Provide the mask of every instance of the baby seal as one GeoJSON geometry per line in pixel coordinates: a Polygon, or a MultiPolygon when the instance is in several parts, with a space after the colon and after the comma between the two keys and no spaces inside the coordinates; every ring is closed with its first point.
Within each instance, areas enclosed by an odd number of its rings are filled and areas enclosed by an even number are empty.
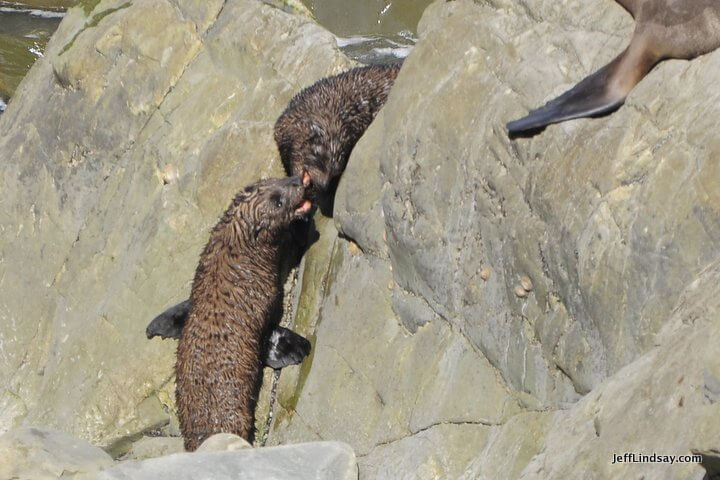
{"type": "Polygon", "coordinates": [[[611,62],[586,78],[571,89],[542,107],[532,111],[525,117],[507,124],[508,131],[511,136],[527,131],[537,130],[554,123],[576,118],[598,115],[614,111],[624,103],[626,97],[635,85],[640,82],[655,65],[665,59],[690,59],[711,52],[720,46],[720,0],[615,0],[634,17],[636,24],[635,30],[629,46],[611,62]]]}
{"type": "Polygon", "coordinates": [[[304,89],[293,98],[276,122],[274,129],[274,135],[284,167],[289,175],[301,175],[313,193],[325,193],[333,190],[346,165],[352,149],[371,123],[384,104],[400,70],[401,64],[360,66],[338,75],[325,78],[304,89]]]}
{"type": "Polygon", "coordinates": [[[264,180],[247,187],[237,195],[211,232],[210,238],[200,258],[191,290],[189,314],[178,345],[176,371],[178,415],[186,449],[192,452],[208,437],[215,433],[234,433],[249,441],[253,440],[254,411],[262,378],[262,356],[269,334],[282,310],[280,275],[280,251],[291,222],[308,214],[313,206],[305,197],[305,188],[300,177],[264,180]]]}
{"type": "MultiPolygon", "coordinates": [[[[338,75],[322,79],[298,93],[290,102],[275,124],[274,135],[283,164],[288,174],[301,176],[308,194],[312,197],[332,191],[345,168],[351,151],[384,104],[399,72],[401,64],[358,67],[338,75]]],[[[279,326],[270,337],[265,364],[274,368],[279,368],[299,362],[309,353],[309,344],[305,338],[279,326]]],[[[151,321],[146,330],[147,337],[179,338],[190,309],[190,299],[168,309],[151,321]]],[[[301,222],[293,222],[291,235],[292,243],[304,247],[308,226],[301,222]]]]}

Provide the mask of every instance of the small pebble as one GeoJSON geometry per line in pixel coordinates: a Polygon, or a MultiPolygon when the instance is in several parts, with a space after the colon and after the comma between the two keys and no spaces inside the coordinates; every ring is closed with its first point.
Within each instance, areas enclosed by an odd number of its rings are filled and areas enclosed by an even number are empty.
{"type": "Polygon", "coordinates": [[[483,281],[487,281],[490,278],[492,270],[488,267],[485,268],[484,267],[480,273],[480,276],[483,281]]]}
{"type": "Polygon", "coordinates": [[[163,168],[161,176],[163,184],[165,185],[173,183],[176,181],[179,175],[176,167],[172,164],[168,164],[163,168]]]}
{"type": "Polygon", "coordinates": [[[518,297],[522,298],[526,297],[528,292],[520,285],[517,285],[514,290],[515,295],[518,297]]]}
{"type": "Polygon", "coordinates": [[[526,275],[522,277],[521,276],[520,283],[523,289],[527,292],[529,292],[533,290],[533,284],[530,278],[526,275]]]}
{"type": "Polygon", "coordinates": [[[350,254],[354,256],[361,255],[363,254],[363,252],[359,245],[352,241],[349,241],[349,245],[348,247],[350,254]]]}

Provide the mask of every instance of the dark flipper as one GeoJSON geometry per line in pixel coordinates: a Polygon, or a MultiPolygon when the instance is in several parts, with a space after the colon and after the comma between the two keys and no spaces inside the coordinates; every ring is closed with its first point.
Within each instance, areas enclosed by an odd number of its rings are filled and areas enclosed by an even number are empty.
{"type": "MultiPolygon", "coordinates": [[[[289,329],[282,327],[277,327],[270,334],[265,350],[264,365],[276,369],[280,369],[290,365],[299,364],[310,353],[311,345],[307,339],[289,329]]],[[[188,299],[168,309],[153,319],[145,330],[148,339],[158,336],[164,339],[169,338],[179,339],[183,328],[187,320],[190,309],[190,300],[188,299]]]]}
{"type": "Polygon", "coordinates": [[[183,328],[187,320],[190,308],[190,300],[188,299],[168,309],[153,319],[146,329],[146,334],[148,339],[158,336],[164,339],[169,338],[179,339],[183,328]]]}
{"type": "Polygon", "coordinates": [[[620,107],[624,102],[626,93],[615,90],[610,87],[610,80],[616,72],[622,55],[612,62],[586,78],[568,91],[539,108],[532,111],[525,117],[507,124],[508,133],[512,136],[525,132],[541,129],[551,124],[582,117],[587,117],[610,112],[620,107]]]}
{"type": "Polygon", "coordinates": [[[268,340],[266,356],[264,364],[275,369],[280,369],[290,365],[299,364],[310,353],[311,347],[311,343],[305,338],[291,330],[283,327],[277,327],[271,334],[268,340]]]}

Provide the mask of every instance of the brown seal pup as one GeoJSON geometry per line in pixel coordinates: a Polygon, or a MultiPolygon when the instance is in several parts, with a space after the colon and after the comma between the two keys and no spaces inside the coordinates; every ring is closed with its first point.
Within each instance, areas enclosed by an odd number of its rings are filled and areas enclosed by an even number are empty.
{"type": "MultiPolygon", "coordinates": [[[[284,167],[289,175],[301,175],[312,196],[331,191],[344,169],[352,149],[385,103],[402,63],[387,65],[374,65],[355,68],[340,74],[320,80],[294,96],[275,124],[274,135],[284,167]]],[[[302,336],[293,337],[294,332],[281,330],[269,338],[271,342],[278,340],[269,348],[267,365],[278,368],[297,362],[307,355],[307,347],[302,336]],[[270,364],[273,355],[278,360],[270,364]]],[[[190,301],[186,300],[168,309],[153,319],[146,329],[146,337],[179,338],[190,308],[190,301]]],[[[306,235],[301,221],[293,225],[293,241],[302,244],[306,235]]]]}
{"type": "Polygon", "coordinates": [[[524,132],[542,129],[547,125],[571,119],[608,113],[620,107],[631,90],[658,62],[668,58],[689,59],[711,52],[720,46],[720,0],[615,0],[635,18],[636,26],[632,39],[628,47],[610,63],[583,80],[570,90],[540,108],[532,111],[525,117],[507,124],[508,131],[511,136],[524,132]]]}
{"type": "Polygon", "coordinates": [[[186,450],[195,450],[203,440],[215,433],[233,433],[253,441],[254,412],[261,380],[262,352],[274,319],[278,319],[282,310],[280,276],[280,252],[292,220],[308,215],[312,204],[304,198],[305,187],[300,176],[259,181],[238,194],[212,231],[208,242],[200,258],[191,290],[190,311],[178,345],[176,371],[178,416],[186,450]]]}
{"type": "Polygon", "coordinates": [[[401,64],[358,67],[337,75],[323,79],[304,89],[293,98],[276,122],[274,129],[274,135],[284,167],[289,175],[303,175],[306,182],[310,180],[312,193],[326,193],[333,190],[346,165],[351,151],[384,104],[399,72],[401,64]]]}
{"type": "MultiPolygon", "coordinates": [[[[277,326],[271,332],[263,351],[262,361],[264,365],[276,369],[281,369],[287,366],[298,364],[310,353],[311,345],[307,339],[287,328],[277,326]]],[[[158,336],[164,339],[171,338],[179,340],[190,310],[191,304],[189,299],[169,308],[154,318],[148,325],[146,329],[146,335],[148,339],[158,336]]]]}

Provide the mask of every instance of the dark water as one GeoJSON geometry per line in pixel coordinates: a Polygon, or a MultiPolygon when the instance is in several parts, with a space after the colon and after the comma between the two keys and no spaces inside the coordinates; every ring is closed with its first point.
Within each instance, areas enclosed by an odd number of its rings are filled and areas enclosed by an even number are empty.
{"type": "Polygon", "coordinates": [[[16,5],[0,2],[0,111],[4,110],[5,103],[14,92],[17,86],[37,58],[41,56],[50,37],[57,27],[63,14],[57,11],[52,12],[20,7],[16,5]]]}

